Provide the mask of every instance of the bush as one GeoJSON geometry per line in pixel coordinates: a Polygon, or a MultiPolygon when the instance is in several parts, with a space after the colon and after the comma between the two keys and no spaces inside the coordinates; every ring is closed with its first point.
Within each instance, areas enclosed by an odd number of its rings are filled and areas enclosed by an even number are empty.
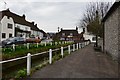
{"type": "Polygon", "coordinates": [[[17,78],[22,78],[27,76],[27,70],[25,69],[21,70],[18,71],[16,76],[14,77],[17,78]]]}
{"type": "Polygon", "coordinates": [[[16,50],[14,51],[13,52],[12,48],[3,48],[2,51],[3,55],[2,53],[2,60],[6,60],[19,57],[26,56],[28,52],[29,53],[34,54],[42,52],[47,51],[51,48],[51,49],[60,48],[62,45],[63,47],[71,44],[73,43],[68,43],[70,44],[62,44],[51,46],[52,45],[43,46],[39,45],[38,49],[35,44],[31,44],[30,47],[30,49],[28,49],[24,46],[23,45],[17,46],[16,45],[16,50]]]}

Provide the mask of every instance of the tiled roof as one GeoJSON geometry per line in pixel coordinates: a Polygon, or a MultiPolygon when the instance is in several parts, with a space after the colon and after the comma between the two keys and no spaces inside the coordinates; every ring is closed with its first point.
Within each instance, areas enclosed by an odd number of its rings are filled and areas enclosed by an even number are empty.
{"type": "Polygon", "coordinates": [[[70,33],[74,33],[72,34],[76,35],[78,34],[78,31],[73,29],[69,30],[61,30],[60,33],[66,33],[64,34],[69,35],[70,33]]]}
{"type": "Polygon", "coordinates": [[[25,16],[20,16],[14,13],[10,12],[10,10],[8,9],[0,12],[2,15],[0,19],[1,20],[4,16],[11,17],[13,18],[14,22],[20,24],[28,26],[32,26],[33,25],[29,22],[25,20],[25,16]]]}
{"type": "Polygon", "coordinates": [[[31,27],[32,30],[39,31],[45,33],[44,31],[39,29],[36,24],[35,26],[34,23],[35,22],[29,22],[26,20],[25,19],[25,15],[21,16],[18,15],[12,12],[8,9],[6,10],[0,11],[0,21],[4,16],[11,17],[12,17],[15,23],[21,24],[24,25],[31,27]]]}
{"type": "Polygon", "coordinates": [[[102,22],[106,21],[107,18],[117,9],[120,5],[120,0],[119,2],[115,2],[109,10],[103,19],[102,22]]]}

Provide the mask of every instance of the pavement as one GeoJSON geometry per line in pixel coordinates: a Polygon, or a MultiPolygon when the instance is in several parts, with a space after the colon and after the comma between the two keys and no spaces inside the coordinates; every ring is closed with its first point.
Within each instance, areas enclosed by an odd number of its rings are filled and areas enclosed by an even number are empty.
{"type": "Polygon", "coordinates": [[[118,78],[118,64],[114,61],[107,55],[103,53],[94,51],[93,46],[94,45],[89,45],[84,48],[80,49],[77,51],[73,52],[69,55],[62,59],[50,65],[48,65],[40,70],[37,71],[33,73],[30,77],[31,78],[118,78]]]}

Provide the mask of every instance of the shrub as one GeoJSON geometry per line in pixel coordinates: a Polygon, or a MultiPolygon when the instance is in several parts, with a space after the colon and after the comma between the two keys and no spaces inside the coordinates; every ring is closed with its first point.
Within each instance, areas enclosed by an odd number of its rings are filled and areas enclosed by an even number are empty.
{"type": "Polygon", "coordinates": [[[14,77],[17,78],[21,78],[26,77],[27,73],[27,70],[25,69],[21,70],[18,71],[16,76],[14,77]]]}

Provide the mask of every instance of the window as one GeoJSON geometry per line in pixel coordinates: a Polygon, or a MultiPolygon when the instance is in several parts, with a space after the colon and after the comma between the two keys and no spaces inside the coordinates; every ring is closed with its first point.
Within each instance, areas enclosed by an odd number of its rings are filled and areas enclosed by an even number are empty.
{"type": "Polygon", "coordinates": [[[8,28],[11,29],[12,29],[12,27],[13,25],[9,23],[8,24],[8,28]]]}
{"type": "Polygon", "coordinates": [[[11,35],[13,34],[9,33],[9,38],[13,36],[11,35]]]}
{"type": "Polygon", "coordinates": [[[2,33],[2,38],[6,38],[6,33],[2,33]]]}

